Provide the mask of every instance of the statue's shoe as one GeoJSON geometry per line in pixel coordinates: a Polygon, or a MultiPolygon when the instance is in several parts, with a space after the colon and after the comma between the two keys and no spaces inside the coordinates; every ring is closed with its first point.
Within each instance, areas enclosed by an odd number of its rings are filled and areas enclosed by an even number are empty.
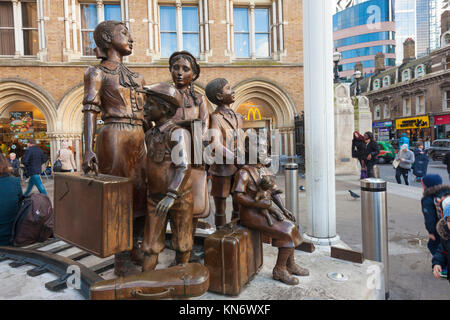
{"type": "Polygon", "coordinates": [[[303,268],[294,263],[295,264],[291,265],[292,266],[287,265],[287,271],[292,274],[294,275],[301,276],[309,276],[309,270],[305,268],[303,268]]]}
{"type": "Polygon", "coordinates": [[[280,281],[288,285],[297,285],[299,284],[299,280],[295,277],[290,274],[287,270],[288,269],[282,269],[275,267],[273,270],[273,279],[276,280],[280,281]]]}

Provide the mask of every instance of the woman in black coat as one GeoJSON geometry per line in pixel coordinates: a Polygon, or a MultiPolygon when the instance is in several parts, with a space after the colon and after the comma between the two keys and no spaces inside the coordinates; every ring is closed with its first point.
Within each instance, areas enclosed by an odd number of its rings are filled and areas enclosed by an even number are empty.
{"type": "Polygon", "coordinates": [[[367,170],[364,158],[365,153],[366,145],[364,141],[364,137],[357,131],[355,131],[353,135],[352,146],[352,158],[356,158],[360,162],[361,168],[362,171],[367,170]]]}
{"type": "Polygon", "coordinates": [[[379,147],[378,143],[374,140],[373,134],[371,132],[367,132],[364,134],[364,138],[366,146],[366,147],[364,155],[364,160],[366,164],[369,178],[373,178],[374,177],[374,173],[373,168],[376,163],[378,154],[379,154],[379,147]]]}

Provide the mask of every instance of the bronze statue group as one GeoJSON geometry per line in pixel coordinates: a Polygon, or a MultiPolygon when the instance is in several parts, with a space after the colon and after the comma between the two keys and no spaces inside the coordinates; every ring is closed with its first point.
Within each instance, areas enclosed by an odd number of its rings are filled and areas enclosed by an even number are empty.
{"type": "Polygon", "coordinates": [[[83,169],[85,173],[96,169],[103,174],[131,178],[133,182],[133,250],[115,254],[115,275],[126,276],[134,263],[142,266],[142,271],[154,270],[158,262],[158,255],[164,250],[166,228],[169,221],[172,232],[172,245],[176,252],[174,265],[188,264],[198,219],[209,215],[209,194],[205,165],[193,165],[191,159],[190,129],[194,121],[201,121],[202,140],[207,138],[209,129],[215,129],[219,134],[213,138],[227,164],[213,163],[209,169],[212,179],[211,193],[215,204],[215,226],[219,229],[226,224],[226,200],[231,194],[233,202],[232,218],[247,228],[259,231],[272,239],[272,245],[279,249],[277,261],[273,271],[273,278],[290,285],[299,284],[298,276],[308,276],[310,271],[298,266],[294,260],[294,250],[302,241],[294,216],[283,204],[272,173],[268,169],[268,158],[260,155],[256,163],[237,164],[236,150],[248,154],[249,149],[258,147],[235,137],[242,131],[243,117],[232,110],[234,92],[227,80],[221,78],[210,81],[205,90],[208,100],[217,106],[214,112],[209,114],[205,97],[194,91],[194,82],[200,77],[200,67],[193,55],[186,51],[174,52],[168,61],[173,84],[161,83],[146,85],[143,77],[127,68],[122,61],[123,57],[131,54],[133,39],[123,22],[105,21],[98,25],[94,32],[97,57],[101,59],[101,63],[86,70],[84,77],[85,87],[83,103],[84,123],[84,149],[83,169]],[[101,111],[104,124],[94,142],[96,130],[96,117],[101,111]],[[138,237],[143,237],[141,249],[137,244],[138,237]],[[173,154],[177,154],[177,162],[173,158],[173,154]]]}

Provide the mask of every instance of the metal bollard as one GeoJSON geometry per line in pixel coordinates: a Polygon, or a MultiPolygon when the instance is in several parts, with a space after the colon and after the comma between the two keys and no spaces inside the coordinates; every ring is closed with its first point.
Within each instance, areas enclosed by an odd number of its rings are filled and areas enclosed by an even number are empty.
{"type": "Polygon", "coordinates": [[[294,215],[298,224],[299,220],[298,203],[298,194],[299,190],[298,183],[298,164],[294,163],[289,163],[284,165],[285,173],[285,204],[287,209],[291,211],[294,215]]]}
{"type": "Polygon", "coordinates": [[[384,180],[372,178],[361,180],[361,211],[362,233],[362,245],[364,258],[384,263],[385,295],[387,300],[389,296],[389,285],[388,242],[388,228],[386,192],[386,186],[387,184],[384,180]]]}
{"type": "Polygon", "coordinates": [[[379,180],[380,176],[380,172],[379,167],[378,165],[374,165],[373,169],[374,177],[374,178],[378,178],[379,180]]]}

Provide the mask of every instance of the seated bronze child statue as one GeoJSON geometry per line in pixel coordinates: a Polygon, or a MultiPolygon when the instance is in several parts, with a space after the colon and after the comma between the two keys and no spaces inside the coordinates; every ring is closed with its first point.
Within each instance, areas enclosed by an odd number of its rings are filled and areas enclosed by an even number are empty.
{"type": "Polygon", "coordinates": [[[178,109],[183,107],[183,96],[173,87],[166,83],[160,83],[145,87],[147,94],[147,103],[145,107],[146,120],[155,122],[155,126],[146,132],[145,140],[148,152],[146,164],[147,174],[147,205],[148,213],[146,218],[143,241],[144,261],[142,271],[154,270],[157,264],[159,253],[163,251],[165,246],[165,237],[166,227],[169,220],[172,232],[172,245],[176,252],[175,263],[179,265],[188,263],[193,244],[193,195],[191,191],[192,183],[190,178],[191,168],[188,157],[189,151],[187,147],[189,132],[175,124],[171,119],[178,109]],[[173,148],[177,148],[174,158],[171,157],[173,148]],[[171,140],[176,136],[176,141],[171,140]]]}
{"type": "MultiPolygon", "coordinates": [[[[272,172],[262,163],[266,163],[266,157],[260,152],[257,164],[245,164],[236,174],[233,189],[233,195],[234,199],[240,206],[240,223],[244,226],[249,228],[258,230],[262,233],[272,238],[272,245],[279,248],[278,256],[276,264],[273,270],[273,278],[289,285],[296,285],[300,281],[292,275],[302,276],[309,276],[309,270],[300,267],[295,263],[294,256],[295,247],[302,243],[302,239],[298,229],[295,223],[295,218],[291,212],[286,209],[280,197],[282,191],[277,187],[272,172]]],[[[249,146],[249,148],[258,148],[255,146],[249,146]]]]}

